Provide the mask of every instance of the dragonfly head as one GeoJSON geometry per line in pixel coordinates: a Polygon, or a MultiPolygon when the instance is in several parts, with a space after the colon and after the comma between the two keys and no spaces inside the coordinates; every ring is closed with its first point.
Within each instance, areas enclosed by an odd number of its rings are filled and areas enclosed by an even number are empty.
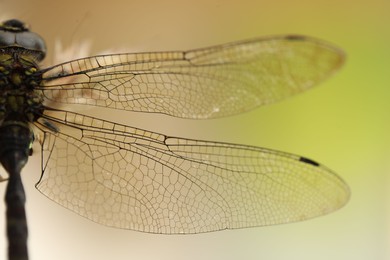
{"type": "Polygon", "coordinates": [[[21,21],[14,19],[8,20],[0,24],[0,49],[13,48],[22,48],[31,52],[35,56],[37,61],[43,60],[46,54],[46,45],[42,37],[35,33],[30,31],[28,25],[21,21]]]}

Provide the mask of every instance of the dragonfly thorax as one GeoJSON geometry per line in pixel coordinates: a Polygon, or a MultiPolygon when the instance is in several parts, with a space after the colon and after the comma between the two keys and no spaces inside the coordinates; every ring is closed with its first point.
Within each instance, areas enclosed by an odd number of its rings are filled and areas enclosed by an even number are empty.
{"type": "Polygon", "coordinates": [[[30,55],[30,56],[25,52],[18,53],[17,49],[10,48],[0,54],[0,123],[7,121],[14,121],[31,122],[36,120],[43,110],[43,99],[42,94],[34,89],[41,81],[39,74],[35,73],[38,69],[30,55]]]}

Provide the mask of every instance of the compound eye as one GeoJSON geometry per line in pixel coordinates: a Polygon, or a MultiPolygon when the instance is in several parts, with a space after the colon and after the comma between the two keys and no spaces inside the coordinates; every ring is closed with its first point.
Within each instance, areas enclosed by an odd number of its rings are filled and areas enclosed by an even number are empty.
{"type": "Polygon", "coordinates": [[[44,40],[37,34],[29,31],[27,24],[15,19],[3,22],[0,26],[0,48],[14,47],[18,47],[26,49],[32,51],[35,55],[38,61],[40,61],[45,57],[46,53],[46,46],[44,40]]]}
{"type": "Polygon", "coordinates": [[[26,32],[21,32],[16,34],[15,37],[16,45],[33,51],[42,53],[43,56],[39,59],[41,60],[43,59],[46,53],[46,45],[43,39],[38,35],[34,33],[29,31],[24,31],[26,32]]]}

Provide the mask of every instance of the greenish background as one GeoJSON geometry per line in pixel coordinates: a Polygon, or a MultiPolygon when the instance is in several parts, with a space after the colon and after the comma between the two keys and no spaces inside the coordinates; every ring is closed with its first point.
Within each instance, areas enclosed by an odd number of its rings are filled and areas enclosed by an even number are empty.
{"type": "MultiPolygon", "coordinates": [[[[183,236],[154,235],[108,228],[88,221],[51,202],[34,189],[34,184],[39,178],[39,155],[32,158],[23,173],[28,201],[28,219],[30,227],[29,247],[32,259],[275,259],[325,260],[332,259],[389,259],[390,228],[389,223],[390,125],[389,120],[390,104],[390,31],[390,1],[384,0],[341,1],[337,0],[299,1],[262,0],[220,1],[214,0],[182,1],[34,1],[0,0],[1,19],[18,18],[29,22],[35,30],[47,39],[50,61],[53,57],[55,39],[61,41],[65,47],[86,40],[92,41],[91,55],[109,49],[115,52],[123,50],[133,51],[178,50],[200,47],[266,35],[298,33],[327,40],[343,48],[347,54],[347,61],[342,70],[317,88],[279,103],[226,119],[199,121],[181,120],[160,116],[130,115],[130,124],[169,134],[194,138],[256,145],[299,154],[315,159],[333,169],[348,182],[352,191],[351,201],[344,208],[330,215],[294,224],[183,236]]],[[[0,260],[5,256],[5,235],[0,235],[0,260]]],[[[0,194],[4,194],[5,184],[1,183],[0,194]]],[[[0,226],[4,226],[4,218],[0,217],[0,226]]],[[[0,212],[5,212],[1,203],[0,212]]]]}

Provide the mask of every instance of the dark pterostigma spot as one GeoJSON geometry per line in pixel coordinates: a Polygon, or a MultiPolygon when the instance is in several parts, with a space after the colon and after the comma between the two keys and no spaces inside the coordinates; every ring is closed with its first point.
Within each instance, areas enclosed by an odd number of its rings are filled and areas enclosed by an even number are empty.
{"type": "Polygon", "coordinates": [[[300,157],[299,161],[300,160],[302,162],[313,165],[314,166],[318,166],[316,167],[320,166],[320,164],[310,159],[304,157],[300,157]]]}
{"type": "Polygon", "coordinates": [[[285,37],[287,40],[296,41],[302,41],[306,39],[306,37],[301,35],[288,35],[285,37]]]}

